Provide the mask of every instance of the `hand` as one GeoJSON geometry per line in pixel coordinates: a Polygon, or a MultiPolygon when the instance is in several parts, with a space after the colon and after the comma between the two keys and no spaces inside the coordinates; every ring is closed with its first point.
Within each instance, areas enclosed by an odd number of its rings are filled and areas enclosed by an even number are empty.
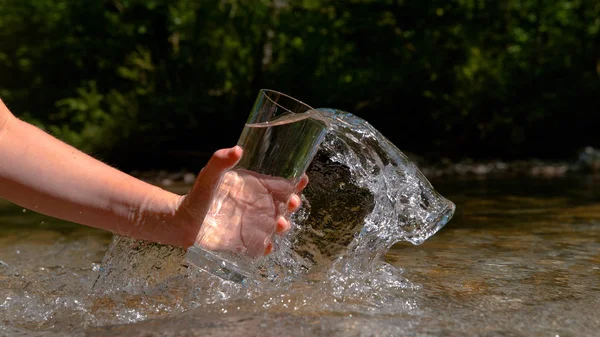
{"type": "Polygon", "coordinates": [[[186,233],[197,240],[189,240],[187,246],[196,243],[209,250],[230,251],[245,254],[254,257],[268,254],[273,250],[272,237],[273,233],[282,234],[290,229],[289,215],[300,207],[301,201],[299,195],[308,183],[308,178],[305,174],[295,186],[285,179],[256,174],[248,171],[229,171],[242,156],[242,149],[238,146],[217,151],[200,173],[193,187],[180,203],[177,212],[186,224],[186,233]]]}

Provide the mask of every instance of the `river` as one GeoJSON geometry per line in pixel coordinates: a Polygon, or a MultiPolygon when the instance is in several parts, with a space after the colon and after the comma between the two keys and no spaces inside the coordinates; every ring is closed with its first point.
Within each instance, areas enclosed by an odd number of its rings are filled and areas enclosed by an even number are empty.
{"type": "MultiPolygon", "coordinates": [[[[109,233],[58,220],[0,201],[0,335],[17,336],[279,336],[594,336],[600,331],[600,202],[599,177],[590,175],[571,175],[555,179],[529,178],[445,179],[432,182],[438,191],[457,205],[453,220],[420,246],[402,242],[393,246],[383,258],[400,272],[400,284],[378,292],[339,297],[322,294],[309,284],[264,293],[252,298],[234,298],[192,308],[183,306],[179,294],[169,291],[111,296],[92,293],[92,286],[102,271],[101,263],[112,237],[109,233]]],[[[183,192],[188,186],[171,186],[172,191],[183,192]]]]}

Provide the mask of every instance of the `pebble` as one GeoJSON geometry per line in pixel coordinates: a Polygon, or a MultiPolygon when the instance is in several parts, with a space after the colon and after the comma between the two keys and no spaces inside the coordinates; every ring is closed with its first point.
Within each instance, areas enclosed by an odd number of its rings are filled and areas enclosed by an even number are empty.
{"type": "Polygon", "coordinates": [[[184,183],[189,184],[191,184],[195,182],[196,176],[195,174],[191,173],[188,172],[183,175],[183,179],[184,183]]]}

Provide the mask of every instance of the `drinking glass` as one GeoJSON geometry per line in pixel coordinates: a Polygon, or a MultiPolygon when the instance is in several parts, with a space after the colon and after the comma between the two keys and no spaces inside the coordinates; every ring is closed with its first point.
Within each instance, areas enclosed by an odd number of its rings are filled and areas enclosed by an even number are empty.
{"type": "Polygon", "coordinates": [[[276,91],[264,89],[259,92],[237,144],[244,150],[241,158],[235,167],[225,173],[220,182],[194,244],[185,254],[188,262],[206,271],[225,279],[241,283],[254,276],[256,267],[272,239],[278,219],[289,218],[288,200],[296,191],[296,187],[315,155],[327,131],[329,123],[321,113],[301,101],[276,91]]]}

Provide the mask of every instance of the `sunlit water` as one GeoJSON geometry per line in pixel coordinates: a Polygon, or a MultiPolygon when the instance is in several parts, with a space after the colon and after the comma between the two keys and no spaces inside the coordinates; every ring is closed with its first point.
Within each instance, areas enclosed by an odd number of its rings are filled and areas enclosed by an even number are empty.
{"type": "MultiPolygon", "coordinates": [[[[337,229],[352,234],[347,238],[330,237],[327,231],[299,242],[286,240],[267,265],[281,275],[267,282],[243,286],[221,280],[184,264],[182,250],[112,236],[107,233],[56,220],[4,203],[0,204],[0,222],[3,234],[0,240],[0,333],[10,336],[79,336],[261,335],[320,336],[539,336],[594,336],[600,329],[600,214],[600,192],[596,187],[600,180],[589,175],[550,180],[516,179],[434,181],[435,188],[457,205],[456,215],[443,229],[420,245],[411,244],[420,237],[408,234],[416,227],[408,226],[402,210],[391,205],[403,194],[369,195],[364,186],[386,182],[379,170],[372,171],[355,173],[356,187],[338,186],[337,194],[350,190],[355,198],[329,200],[356,212],[345,211],[328,216],[343,219],[345,213],[366,219],[358,224],[337,229]],[[365,234],[384,217],[402,232],[390,227],[373,235],[365,234]],[[327,248],[314,248],[314,244],[322,244],[318,237],[326,237],[327,248]],[[355,211],[359,206],[368,208],[368,212],[355,211]]],[[[306,218],[316,217],[319,200],[307,190],[306,208],[296,219],[300,225],[315,227],[306,218]]],[[[410,163],[403,157],[384,159],[402,171],[410,171],[410,163]]],[[[333,152],[341,153],[339,146],[353,146],[329,142],[333,152]]],[[[315,169],[314,189],[321,183],[315,169]]],[[[182,194],[187,186],[172,187],[182,194]]],[[[441,227],[432,226],[432,234],[441,227]]]]}

